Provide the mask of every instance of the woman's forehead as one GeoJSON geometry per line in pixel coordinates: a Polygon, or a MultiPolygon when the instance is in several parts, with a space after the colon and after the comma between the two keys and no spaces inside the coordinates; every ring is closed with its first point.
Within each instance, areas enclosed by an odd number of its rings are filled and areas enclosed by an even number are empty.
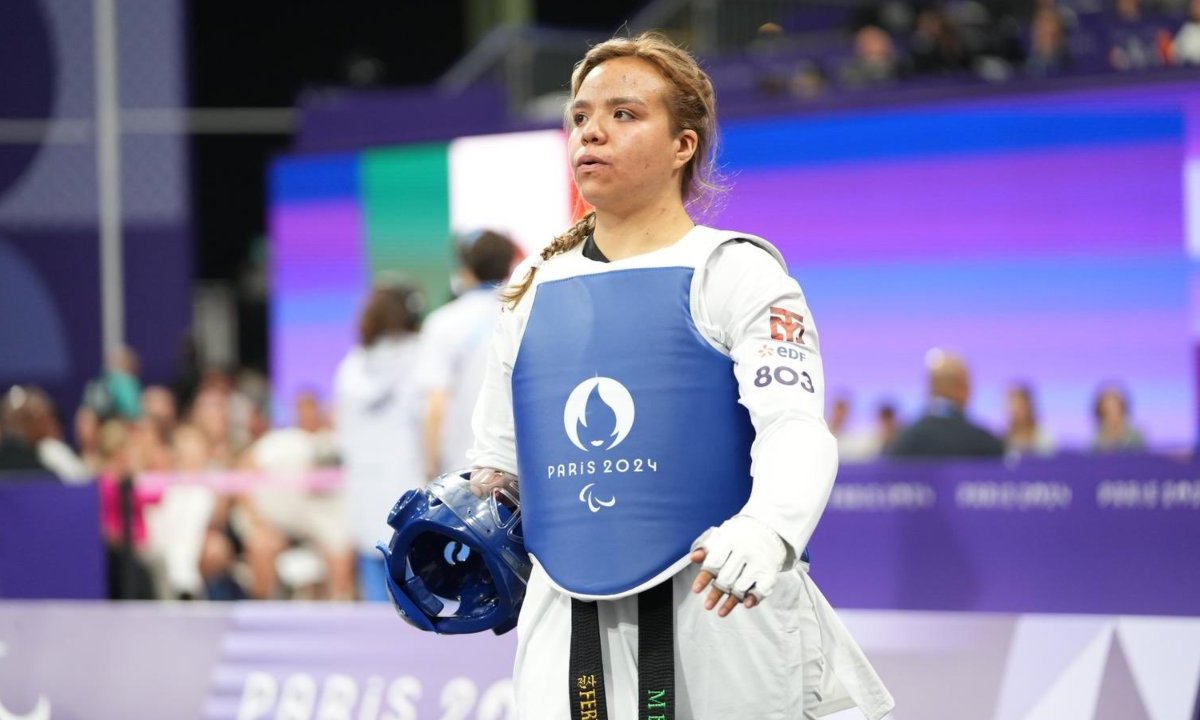
{"type": "Polygon", "coordinates": [[[622,96],[636,97],[648,103],[660,98],[666,87],[666,81],[654,66],[645,60],[629,57],[610,59],[587,73],[575,98],[595,103],[604,102],[611,97],[622,96]]]}

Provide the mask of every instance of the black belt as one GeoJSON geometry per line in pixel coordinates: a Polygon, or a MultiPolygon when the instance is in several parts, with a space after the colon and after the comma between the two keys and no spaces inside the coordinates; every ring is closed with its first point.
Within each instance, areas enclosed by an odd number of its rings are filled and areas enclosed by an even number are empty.
{"type": "MultiPolygon", "coordinates": [[[[673,623],[674,610],[672,580],[668,580],[638,595],[638,720],[675,720],[674,640],[673,623]]],[[[607,720],[608,716],[603,671],[602,652],[596,603],[572,599],[572,620],[569,687],[572,720],[607,720]]]]}

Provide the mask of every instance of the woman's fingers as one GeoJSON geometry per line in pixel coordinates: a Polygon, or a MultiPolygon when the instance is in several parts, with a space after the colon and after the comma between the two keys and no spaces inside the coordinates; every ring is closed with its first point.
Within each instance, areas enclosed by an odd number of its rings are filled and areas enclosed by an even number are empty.
{"type": "MultiPolygon", "coordinates": [[[[692,593],[700,593],[707,587],[714,577],[711,573],[702,570],[698,575],[693,584],[692,589],[692,593]]],[[[692,553],[690,558],[692,562],[698,564],[703,563],[707,555],[705,549],[698,549],[692,553]]]]}
{"type": "MultiPolygon", "coordinates": [[[[729,614],[739,603],[747,608],[754,608],[758,603],[758,599],[752,595],[747,595],[743,601],[739,601],[733,594],[727,595],[714,586],[710,587],[715,577],[712,573],[703,570],[698,573],[692,587],[692,592],[698,594],[709,588],[709,592],[705,600],[705,610],[712,610],[720,604],[719,616],[723,617],[729,614]]],[[[707,552],[703,549],[697,549],[690,557],[691,561],[698,564],[704,562],[707,552]]]]}
{"type": "Polygon", "coordinates": [[[741,603],[735,595],[729,595],[718,612],[719,617],[725,617],[736,607],[741,603]]]}

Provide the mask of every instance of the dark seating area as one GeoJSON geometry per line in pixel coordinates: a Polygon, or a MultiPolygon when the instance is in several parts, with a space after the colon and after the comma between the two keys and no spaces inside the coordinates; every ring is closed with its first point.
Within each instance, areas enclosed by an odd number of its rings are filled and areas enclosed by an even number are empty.
{"type": "Polygon", "coordinates": [[[853,6],[842,3],[814,3],[787,14],[780,22],[765,22],[747,43],[706,56],[706,65],[726,110],[774,101],[826,105],[850,98],[860,102],[863,95],[894,91],[912,93],[1014,84],[1025,86],[1057,78],[1094,78],[1102,82],[1118,81],[1119,76],[1158,74],[1168,77],[1189,74],[1185,68],[1200,61],[1190,35],[1200,26],[1200,3],[1165,2],[1070,0],[1039,0],[1000,2],[961,1],[941,3],[889,2],[853,6]]]}

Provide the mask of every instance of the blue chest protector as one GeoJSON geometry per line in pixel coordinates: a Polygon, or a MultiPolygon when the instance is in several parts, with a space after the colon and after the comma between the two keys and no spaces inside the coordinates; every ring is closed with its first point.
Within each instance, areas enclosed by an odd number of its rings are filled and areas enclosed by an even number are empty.
{"type": "Polygon", "coordinates": [[[751,489],[750,450],[754,435],[748,412],[740,404],[731,360],[708,344],[692,321],[689,298],[693,268],[663,267],[611,271],[545,282],[538,287],[511,378],[526,546],[555,584],[572,595],[587,598],[614,597],[637,592],[686,564],[692,541],[708,528],[722,523],[745,505],[751,489]]]}

